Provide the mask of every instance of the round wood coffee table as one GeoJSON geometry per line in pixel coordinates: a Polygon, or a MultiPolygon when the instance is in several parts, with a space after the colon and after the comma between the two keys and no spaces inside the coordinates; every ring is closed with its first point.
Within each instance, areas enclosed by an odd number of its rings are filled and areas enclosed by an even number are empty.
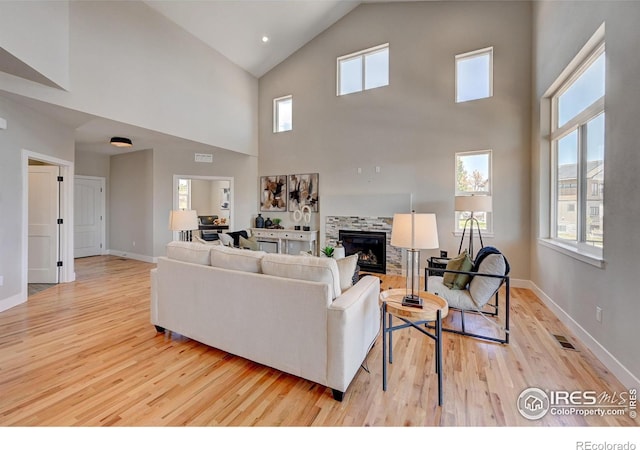
{"type": "Polygon", "coordinates": [[[438,404],[442,406],[442,319],[448,315],[448,304],[446,300],[434,294],[424,291],[419,291],[419,296],[422,300],[422,308],[402,305],[402,301],[406,293],[406,289],[391,289],[381,292],[379,297],[382,309],[383,327],[383,392],[387,387],[387,350],[389,364],[393,364],[392,351],[392,333],[397,330],[412,327],[434,340],[435,344],[435,369],[438,376],[438,404]],[[432,334],[423,325],[435,321],[432,334]],[[403,323],[399,325],[393,326],[393,317],[400,319],[403,323]],[[388,334],[388,348],[387,345],[387,332],[388,334]]]}

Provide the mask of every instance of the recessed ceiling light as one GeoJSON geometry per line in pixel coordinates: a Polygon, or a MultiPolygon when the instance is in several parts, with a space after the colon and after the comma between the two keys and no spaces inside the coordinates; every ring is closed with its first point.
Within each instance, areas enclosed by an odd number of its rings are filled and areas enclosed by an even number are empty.
{"type": "Polygon", "coordinates": [[[264,34],[261,39],[263,43],[267,43],[269,41],[269,37],[265,35],[264,34]]]}
{"type": "Polygon", "coordinates": [[[112,137],[110,141],[111,145],[113,145],[117,147],[131,147],[132,143],[131,139],[122,137],[112,137]]]}

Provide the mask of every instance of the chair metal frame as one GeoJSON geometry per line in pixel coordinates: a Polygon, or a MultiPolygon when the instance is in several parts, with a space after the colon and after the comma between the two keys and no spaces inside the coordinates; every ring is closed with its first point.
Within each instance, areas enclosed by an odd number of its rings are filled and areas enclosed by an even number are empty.
{"type": "Polygon", "coordinates": [[[428,283],[429,273],[438,273],[444,275],[444,273],[465,274],[469,275],[473,277],[480,276],[501,279],[500,284],[496,290],[491,296],[491,299],[483,307],[488,307],[491,311],[474,310],[457,308],[449,305],[449,309],[461,312],[461,330],[443,327],[442,330],[453,333],[508,345],[510,334],[510,279],[508,275],[502,275],[465,271],[460,271],[445,269],[431,268],[427,267],[425,270],[425,283],[424,290],[428,291],[428,283]],[[466,329],[464,316],[465,312],[495,317],[499,317],[499,309],[500,297],[499,293],[500,289],[504,284],[505,288],[505,314],[504,337],[487,336],[469,332],[466,329]]]}

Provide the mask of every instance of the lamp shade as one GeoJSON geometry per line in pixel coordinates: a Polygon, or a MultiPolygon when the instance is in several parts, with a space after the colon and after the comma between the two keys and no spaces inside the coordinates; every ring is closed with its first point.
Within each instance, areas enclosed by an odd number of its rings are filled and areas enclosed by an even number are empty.
{"type": "Polygon", "coordinates": [[[169,229],[173,231],[180,231],[195,230],[199,227],[197,214],[197,210],[170,210],[169,229]]]}
{"type": "Polygon", "coordinates": [[[474,212],[492,212],[492,197],[487,195],[469,195],[467,196],[455,196],[455,211],[474,212]]]}
{"type": "Polygon", "coordinates": [[[434,249],[439,247],[436,219],[436,215],[431,213],[419,214],[414,212],[405,214],[395,214],[393,220],[391,239],[392,246],[410,249],[434,249]]]}

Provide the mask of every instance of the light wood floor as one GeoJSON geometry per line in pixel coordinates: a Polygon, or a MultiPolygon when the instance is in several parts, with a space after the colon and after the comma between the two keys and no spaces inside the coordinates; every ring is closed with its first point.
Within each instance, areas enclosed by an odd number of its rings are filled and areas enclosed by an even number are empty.
{"type": "MultiPolygon", "coordinates": [[[[516,408],[516,398],[525,387],[622,392],[624,388],[529,290],[512,289],[512,332],[510,345],[493,344],[448,333],[444,339],[444,406],[437,406],[437,382],[433,367],[433,342],[411,328],[394,333],[394,363],[389,369],[388,392],[381,389],[381,347],[380,338],[366,360],[370,373],[360,369],[341,403],[333,400],[329,388],[259,365],[171,333],[158,334],[149,322],[150,264],[116,257],[93,257],[76,260],[77,282],[52,287],[29,298],[28,302],[0,314],[0,425],[41,426],[205,426],[310,426],[501,425],[513,426],[544,425],[637,425],[627,417],[548,416],[533,423],[521,417],[516,408]],[[578,351],[563,350],[550,334],[563,334],[572,340],[578,351]]],[[[403,279],[383,276],[382,288],[403,287],[403,279]]],[[[475,326],[486,326],[481,319],[475,326]]]]}

